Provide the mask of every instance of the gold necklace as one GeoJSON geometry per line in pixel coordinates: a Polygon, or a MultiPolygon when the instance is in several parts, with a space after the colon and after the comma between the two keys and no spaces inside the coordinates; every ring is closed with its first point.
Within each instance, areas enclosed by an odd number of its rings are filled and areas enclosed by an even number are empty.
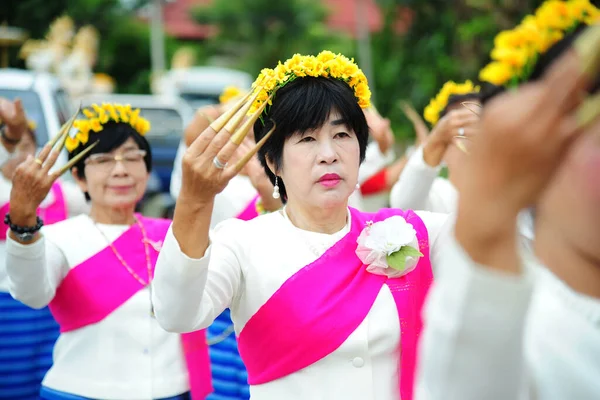
{"type": "MultiPolygon", "coordinates": [[[[138,219],[134,217],[135,222],[141,230],[145,252],[148,281],[145,281],[130,267],[105,234],[98,226],[95,221],[93,221],[94,225],[106,241],[116,257],[122,265],[132,277],[138,281],[141,285],[150,289],[150,297],[152,296],[150,284],[152,280],[152,265],[150,257],[149,246],[150,241],[147,236],[145,228],[138,219]]],[[[154,310],[151,299],[151,316],[154,316],[154,310]]]]}

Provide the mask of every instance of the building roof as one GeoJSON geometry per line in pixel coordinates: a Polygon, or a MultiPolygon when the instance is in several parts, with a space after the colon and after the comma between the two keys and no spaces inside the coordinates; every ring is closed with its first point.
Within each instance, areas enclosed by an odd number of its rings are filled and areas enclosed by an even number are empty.
{"type": "MultiPolygon", "coordinates": [[[[327,25],[333,30],[345,32],[353,36],[357,35],[357,18],[359,14],[366,14],[368,27],[371,32],[379,31],[383,25],[383,17],[380,9],[377,5],[375,0],[364,0],[365,13],[358,9],[358,0],[322,0],[331,11],[327,25]]],[[[197,6],[209,4],[213,0],[176,0],[163,5],[165,29],[168,34],[180,39],[202,39],[216,33],[213,27],[196,23],[190,15],[190,10],[197,6]]],[[[400,31],[404,31],[410,20],[410,15],[402,13],[402,17],[396,27],[400,31]]]]}

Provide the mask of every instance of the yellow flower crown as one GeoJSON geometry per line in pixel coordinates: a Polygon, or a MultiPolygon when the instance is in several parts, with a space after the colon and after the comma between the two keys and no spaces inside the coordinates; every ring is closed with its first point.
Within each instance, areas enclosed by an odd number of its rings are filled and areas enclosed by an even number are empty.
{"type": "Polygon", "coordinates": [[[461,84],[450,81],[445,83],[440,91],[430,102],[424,110],[424,119],[434,126],[438,121],[441,113],[447,106],[450,96],[455,95],[461,95],[475,92],[479,92],[480,88],[476,86],[469,80],[468,80],[461,84]]]}
{"type": "Polygon", "coordinates": [[[271,96],[274,92],[297,78],[306,77],[323,77],[336,79],[347,83],[353,91],[358,103],[361,108],[369,108],[371,93],[369,89],[366,77],[359,67],[355,64],[353,59],[349,59],[341,54],[335,54],[330,51],[323,51],[316,56],[305,56],[297,54],[283,63],[279,62],[275,69],[266,68],[262,70],[253,85],[257,97],[250,109],[249,114],[253,113],[266,101],[271,104],[271,96]]]}
{"type": "Polygon", "coordinates": [[[89,140],[89,135],[90,131],[99,132],[104,129],[104,125],[111,121],[119,123],[127,123],[143,137],[149,131],[151,126],[149,121],[139,115],[140,109],[132,110],[130,105],[124,105],[113,103],[102,103],[102,105],[93,104],[88,108],[81,110],[86,118],[75,120],[73,126],[77,131],[74,136],[67,136],[65,146],[68,152],[71,153],[81,146],[85,145],[89,140]]]}
{"type": "Polygon", "coordinates": [[[518,26],[511,30],[501,32],[494,38],[494,47],[491,53],[492,62],[485,66],[479,73],[479,80],[501,86],[515,86],[529,78],[540,54],[544,54],[549,48],[582,23],[589,25],[600,22],[600,10],[591,4],[589,0],[548,0],[541,5],[533,15],[526,16],[518,26]]]}
{"type": "Polygon", "coordinates": [[[243,94],[243,92],[238,87],[234,86],[227,86],[223,91],[219,97],[219,100],[220,104],[224,104],[239,96],[243,94]]]}

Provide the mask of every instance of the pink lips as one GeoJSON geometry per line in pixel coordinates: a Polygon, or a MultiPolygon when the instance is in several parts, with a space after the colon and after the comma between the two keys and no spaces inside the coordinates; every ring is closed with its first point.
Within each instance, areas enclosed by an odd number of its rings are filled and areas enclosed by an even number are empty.
{"type": "Polygon", "coordinates": [[[328,188],[334,187],[337,185],[341,182],[341,178],[339,175],[335,174],[325,174],[320,178],[318,182],[322,185],[328,188]]]}

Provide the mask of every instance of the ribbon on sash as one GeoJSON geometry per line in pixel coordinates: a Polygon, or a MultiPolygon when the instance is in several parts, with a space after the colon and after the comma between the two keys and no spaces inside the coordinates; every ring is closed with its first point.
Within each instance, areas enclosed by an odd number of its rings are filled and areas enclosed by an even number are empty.
{"type": "Polygon", "coordinates": [[[246,207],[240,214],[238,214],[236,218],[241,220],[248,221],[253,219],[258,216],[258,214],[256,208],[256,204],[259,199],[259,195],[256,195],[246,207]]]}
{"type": "MultiPolygon", "coordinates": [[[[50,189],[53,196],[53,202],[46,207],[39,207],[37,213],[47,226],[48,225],[67,219],[67,207],[61,187],[59,183],[55,182],[50,189]]],[[[11,204],[7,203],[0,207],[0,240],[6,240],[6,237],[9,226],[3,223],[5,215],[9,213],[10,205],[11,204]]]]}
{"type": "MultiPolygon", "coordinates": [[[[118,261],[110,247],[106,247],[69,271],[59,286],[49,307],[62,332],[69,332],[101,321],[137,293],[144,288],[118,261]]],[[[205,329],[181,335],[182,345],[188,371],[190,387],[193,400],[204,399],[212,390],[210,364],[205,329]]],[[[112,243],[125,261],[143,279],[147,274],[147,266],[142,232],[137,224],[131,227],[112,243]]],[[[163,241],[170,226],[170,220],[145,218],[137,216],[146,229],[150,247],[163,241]]],[[[152,268],[154,268],[159,252],[150,250],[152,268]]]]}
{"type": "Polygon", "coordinates": [[[351,231],[316,260],[303,268],[287,280],[249,320],[240,333],[238,340],[239,351],[247,367],[249,383],[255,385],[266,383],[283,377],[305,368],[330,354],[342,345],[366,317],[383,285],[387,284],[393,296],[398,312],[401,330],[399,387],[402,400],[412,400],[418,341],[422,327],[421,310],[433,278],[429,255],[428,232],[423,222],[414,212],[394,209],[384,209],[375,214],[361,212],[351,208],[351,231]],[[398,214],[415,227],[422,257],[413,271],[399,278],[391,278],[370,273],[355,254],[358,237],[368,221],[377,222],[398,214]]]}

